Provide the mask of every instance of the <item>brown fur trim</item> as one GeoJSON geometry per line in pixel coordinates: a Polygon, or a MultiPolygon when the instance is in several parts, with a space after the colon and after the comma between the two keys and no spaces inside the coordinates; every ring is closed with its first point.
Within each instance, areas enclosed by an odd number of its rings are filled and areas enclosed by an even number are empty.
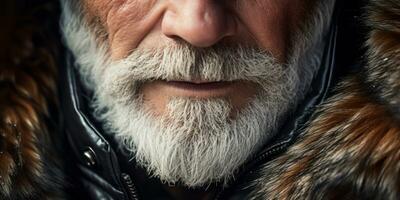
{"type": "Polygon", "coordinates": [[[282,156],[263,167],[260,178],[255,182],[255,191],[251,198],[258,199],[376,199],[395,200],[400,199],[400,119],[400,48],[400,2],[396,0],[372,0],[368,8],[368,16],[367,23],[372,28],[367,45],[369,62],[365,69],[365,73],[361,73],[352,76],[343,81],[337,88],[337,94],[332,97],[317,111],[305,132],[294,145],[282,156]]]}
{"type": "Polygon", "coordinates": [[[394,199],[400,199],[400,150],[400,124],[387,111],[385,106],[374,102],[365,92],[361,84],[357,79],[345,81],[339,89],[340,93],[329,100],[320,110],[317,117],[310,125],[306,135],[302,138],[284,155],[263,169],[263,177],[258,180],[258,193],[254,196],[266,199],[394,199]]]}
{"type": "Polygon", "coordinates": [[[369,48],[368,54],[369,60],[369,64],[367,68],[368,72],[368,81],[374,89],[376,96],[382,101],[390,106],[390,110],[400,119],[400,2],[397,0],[377,0],[372,1],[368,9],[369,12],[367,24],[371,27],[372,30],[367,44],[369,48]]]}
{"type": "MultiPolygon", "coordinates": [[[[49,104],[56,104],[56,79],[55,48],[47,41],[41,21],[32,16],[37,12],[48,12],[47,7],[33,9],[34,13],[28,12],[21,14],[11,13],[3,20],[13,20],[7,28],[12,29],[1,36],[3,40],[2,49],[3,49],[0,70],[0,199],[39,199],[58,198],[59,186],[54,177],[50,178],[46,166],[50,165],[51,159],[45,156],[50,138],[45,118],[49,116],[49,104]],[[52,184],[52,190],[46,188],[46,184],[52,184]]],[[[15,8],[11,1],[6,1],[5,4],[15,8]]]]}

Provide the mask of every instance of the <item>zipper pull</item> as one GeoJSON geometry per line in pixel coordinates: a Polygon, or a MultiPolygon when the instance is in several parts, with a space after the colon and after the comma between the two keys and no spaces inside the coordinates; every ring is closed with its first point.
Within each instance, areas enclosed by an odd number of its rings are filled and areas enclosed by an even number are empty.
{"type": "Polygon", "coordinates": [[[126,173],[122,173],[121,176],[122,179],[127,191],[127,193],[129,200],[139,200],[138,193],[136,188],[130,176],[126,173]]]}

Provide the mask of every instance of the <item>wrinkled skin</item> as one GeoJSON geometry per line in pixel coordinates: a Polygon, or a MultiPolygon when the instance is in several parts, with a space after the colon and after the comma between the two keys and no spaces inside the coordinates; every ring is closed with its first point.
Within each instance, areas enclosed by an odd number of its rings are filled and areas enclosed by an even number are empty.
{"type": "Polygon", "coordinates": [[[167,45],[178,38],[198,47],[207,47],[212,46],[222,41],[227,41],[231,43],[244,43],[261,47],[270,52],[280,60],[284,61],[290,34],[295,26],[296,21],[301,20],[301,0],[256,0],[252,1],[238,0],[226,0],[222,1],[206,0],[148,0],[144,1],[134,0],[84,0],[86,11],[91,18],[96,18],[108,34],[108,38],[111,48],[113,58],[118,59],[128,55],[131,50],[137,48],[143,48],[158,47],[162,45],[167,45]]]}

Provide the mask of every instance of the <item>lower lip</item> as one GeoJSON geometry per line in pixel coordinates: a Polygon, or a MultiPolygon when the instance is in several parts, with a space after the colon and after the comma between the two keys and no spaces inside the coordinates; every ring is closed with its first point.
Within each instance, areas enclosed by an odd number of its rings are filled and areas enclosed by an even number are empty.
{"type": "Polygon", "coordinates": [[[168,89],[171,94],[175,96],[183,96],[203,98],[217,97],[226,96],[233,92],[237,82],[209,82],[197,83],[181,81],[160,81],[160,84],[168,89]]]}

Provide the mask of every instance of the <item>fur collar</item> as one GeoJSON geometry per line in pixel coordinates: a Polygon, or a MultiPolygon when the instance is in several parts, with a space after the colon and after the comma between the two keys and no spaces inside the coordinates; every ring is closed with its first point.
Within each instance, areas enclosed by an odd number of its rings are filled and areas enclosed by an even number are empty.
{"type": "Polygon", "coordinates": [[[12,1],[6,1],[4,7],[8,13],[0,19],[2,23],[6,22],[8,32],[2,32],[2,45],[0,73],[0,199],[57,199],[61,197],[60,186],[60,174],[53,153],[50,136],[51,130],[48,123],[50,106],[56,104],[56,83],[55,42],[49,42],[49,33],[46,26],[38,16],[49,17],[54,8],[52,4],[47,4],[17,13],[17,5],[12,1]]]}
{"type": "Polygon", "coordinates": [[[400,2],[396,0],[372,0],[367,8],[366,24],[371,30],[368,39],[367,46],[368,50],[367,65],[357,74],[350,75],[338,85],[334,96],[318,109],[305,132],[293,146],[283,155],[271,163],[263,167],[260,178],[254,183],[255,191],[251,197],[255,199],[391,199],[400,199],[400,65],[400,2]]]}

